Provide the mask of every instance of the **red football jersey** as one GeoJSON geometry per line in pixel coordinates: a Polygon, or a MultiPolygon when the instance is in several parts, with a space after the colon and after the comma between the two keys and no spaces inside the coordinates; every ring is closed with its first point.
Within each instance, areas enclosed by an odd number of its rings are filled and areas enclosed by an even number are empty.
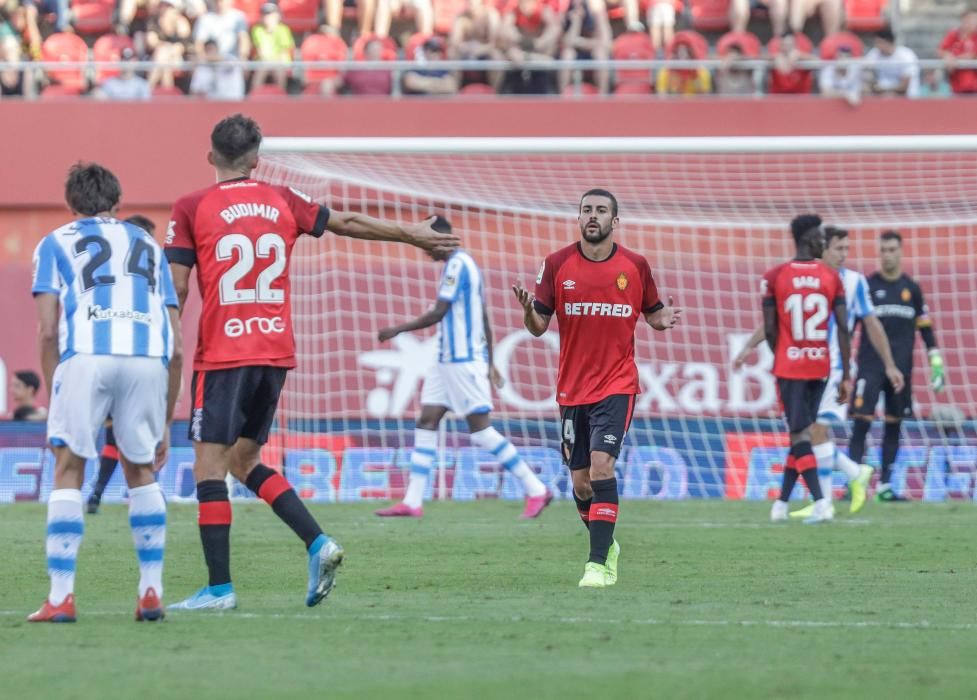
{"type": "Polygon", "coordinates": [[[773,373],[776,377],[788,379],[826,379],[830,372],[830,359],[828,323],[838,298],[843,302],[845,298],[844,286],[837,271],[818,260],[792,260],[768,271],[763,277],[762,288],[765,303],[776,304],[779,328],[773,373]]]}
{"type": "Polygon", "coordinates": [[[637,368],[634,359],[634,330],[640,315],[662,307],[649,265],[644,257],[616,244],[607,260],[596,262],[585,257],[580,244],[576,243],[549,255],[540,269],[535,290],[535,308],[542,314],[557,316],[560,335],[560,354],[556,401],[563,406],[591,404],[613,394],[636,394],[640,391],[637,368]]]}
{"type": "Polygon", "coordinates": [[[296,190],[243,178],[220,183],[181,198],[175,203],[165,241],[166,252],[169,262],[196,266],[202,303],[194,370],[225,369],[244,366],[259,365],[291,368],[295,366],[295,346],[290,313],[289,263],[292,250],[299,235],[306,233],[319,237],[325,230],[330,212],[296,190]]]}

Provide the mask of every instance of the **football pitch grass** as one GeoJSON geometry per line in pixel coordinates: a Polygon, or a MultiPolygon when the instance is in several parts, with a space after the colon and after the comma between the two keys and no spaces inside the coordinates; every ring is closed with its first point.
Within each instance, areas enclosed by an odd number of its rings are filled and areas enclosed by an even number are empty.
{"type": "MultiPolygon", "coordinates": [[[[163,624],[134,623],[136,565],[124,506],[106,506],[98,516],[87,516],[77,584],[79,623],[72,625],[30,625],[23,618],[40,605],[47,592],[43,547],[45,508],[35,503],[0,507],[0,695],[11,698],[479,698],[887,698],[976,697],[977,594],[974,504],[867,504],[862,513],[825,526],[770,525],[767,504],[734,502],[623,502],[618,533],[622,548],[619,585],[605,590],[577,589],[589,545],[571,503],[556,503],[537,521],[519,522],[520,503],[429,504],[423,521],[374,518],[372,505],[314,505],[314,513],[348,551],[336,591],[320,607],[305,609],[306,559],[301,544],[262,503],[235,504],[231,562],[240,608],[222,613],[170,613],[163,624]]],[[[170,506],[164,600],[173,603],[205,582],[194,506],[170,506]]]]}

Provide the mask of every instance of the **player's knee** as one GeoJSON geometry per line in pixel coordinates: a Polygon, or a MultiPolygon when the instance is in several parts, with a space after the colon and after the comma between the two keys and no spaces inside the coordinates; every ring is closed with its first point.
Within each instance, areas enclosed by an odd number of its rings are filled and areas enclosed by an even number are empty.
{"type": "Polygon", "coordinates": [[[593,495],[589,471],[585,469],[577,470],[571,472],[571,476],[573,489],[578,498],[584,501],[591,499],[593,495]]]}
{"type": "Polygon", "coordinates": [[[591,453],[591,459],[590,476],[591,480],[599,480],[612,478],[615,476],[614,465],[616,460],[611,454],[597,451],[591,453]]]}

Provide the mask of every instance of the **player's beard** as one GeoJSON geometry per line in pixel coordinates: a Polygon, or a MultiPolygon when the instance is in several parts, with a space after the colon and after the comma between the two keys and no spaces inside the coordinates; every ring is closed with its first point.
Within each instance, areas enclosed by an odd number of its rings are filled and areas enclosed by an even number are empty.
{"type": "Polygon", "coordinates": [[[611,224],[609,224],[605,227],[601,227],[598,223],[598,230],[594,231],[588,228],[592,222],[589,222],[582,227],[582,236],[585,241],[591,244],[599,244],[608,238],[611,234],[613,229],[611,224]]]}

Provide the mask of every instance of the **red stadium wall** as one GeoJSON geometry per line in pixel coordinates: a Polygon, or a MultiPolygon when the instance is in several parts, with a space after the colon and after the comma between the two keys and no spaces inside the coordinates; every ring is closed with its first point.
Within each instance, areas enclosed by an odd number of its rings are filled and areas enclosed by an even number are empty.
{"type": "MultiPolygon", "coordinates": [[[[62,201],[63,174],[77,160],[96,160],[114,169],[123,181],[125,214],[144,213],[156,221],[160,236],[165,229],[170,202],[178,195],[213,182],[213,174],[205,159],[210,128],[217,119],[239,110],[258,118],[266,134],[351,136],[414,135],[582,136],[779,135],[969,133],[977,121],[977,101],[870,100],[856,110],[840,102],[810,98],[769,98],[756,101],[637,100],[601,101],[405,101],[396,103],[365,100],[277,104],[267,103],[233,105],[196,102],[109,105],[90,102],[4,104],[0,112],[0,133],[17,135],[4,141],[4,165],[0,177],[0,309],[9,332],[0,335],[0,371],[37,366],[34,314],[29,295],[30,254],[41,235],[67,220],[62,201]]],[[[977,367],[976,349],[960,347],[948,360],[954,368],[977,367]]],[[[357,386],[370,386],[371,378],[363,367],[348,364],[336,369],[357,378],[357,386]]],[[[923,282],[931,298],[938,298],[941,274],[923,282]]],[[[941,318],[937,308],[937,329],[953,323],[973,325],[973,319],[941,318]]],[[[973,262],[956,258],[947,249],[945,259],[953,261],[943,273],[973,262]]],[[[729,362],[726,357],[702,358],[722,368],[729,362]]],[[[683,339],[694,356],[695,340],[683,339]]],[[[499,329],[504,336],[516,331],[516,327],[499,329]]],[[[0,417],[8,411],[0,396],[0,417]]],[[[977,368],[973,375],[966,383],[977,383],[977,368]]],[[[187,347],[195,340],[190,332],[187,347]]]]}

